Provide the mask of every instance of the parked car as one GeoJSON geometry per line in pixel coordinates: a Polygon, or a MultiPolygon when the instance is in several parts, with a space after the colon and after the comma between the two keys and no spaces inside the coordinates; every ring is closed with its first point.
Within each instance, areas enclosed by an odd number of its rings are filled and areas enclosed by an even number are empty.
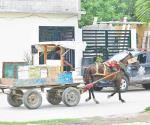
{"type": "MultiPolygon", "coordinates": [[[[132,55],[137,58],[137,59],[139,63],[139,65],[134,65],[132,64],[128,65],[125,75],[122,79],[121,81],[122,83],[121,87],[121,91],[127,91],[129,85],[142,84],[142,86],[146,89],[150,89],[150,52],[148,51],[131,51],[132,55]]],[[[113,87],[113,81],[103,80],[96,84],[94,89],[97,91],[99,91],[103,89],[103,87],[113,87]]],[[[122,57],[125,57],[126,51],[119,53],[110,58],[109,60],[116,60],[118,61],[124,58],[122,57]]],[[[92,63],[95,61],[92,62],[92,59],[88,58],[90,59],[86,58],[88,59],[84,59],[83,63],[83,65],[85,61],[87,66],[88,62],[92,63]]]]}

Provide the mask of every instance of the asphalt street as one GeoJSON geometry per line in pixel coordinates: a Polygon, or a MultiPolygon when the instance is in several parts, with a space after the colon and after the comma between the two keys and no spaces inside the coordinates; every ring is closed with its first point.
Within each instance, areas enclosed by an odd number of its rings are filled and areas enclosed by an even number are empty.
{"type": "Polygon", "coordinates": [[[141,91],[131,91],[124,93],[122,93],[122,98],[127,101],[125,102],[127,103],[122,103],[118,100],[118,96],[117,94],[111,98],[109,100],[107,97],[110,92],[96,92],[95,94],[98,101],[99,99],[100,104],[95,104],[93,100],[89,101],[90,102],[85,102],[85,100],[88,96],[88,92],[81,95],[81,99],[79,104],[77,106],[73,107],[68,107],[62,103],[61,104],[56,106],[52,105],[47,102],[45,93],[42,94],[43,100],[42,105],[39,109],[31,110],[27,109],[23,104],[22,106],[18,108],[12,107],[7,103],[7,99],[6,95],[2,94],[0,94],[0,121],[27,121],[52,119],[73,118],[77,118],[92,117],[99,116],[106,117],[116,115],[116,116],[121,115],[121,116],[129,114],[132,114],[144,111],[144,109],[148,106],[150,106],[150,91],[143,90],[141,91]]]}

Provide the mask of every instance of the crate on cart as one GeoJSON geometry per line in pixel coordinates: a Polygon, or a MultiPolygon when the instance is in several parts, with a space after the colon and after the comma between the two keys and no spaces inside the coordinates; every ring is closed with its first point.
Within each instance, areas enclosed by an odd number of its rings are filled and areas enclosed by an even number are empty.
{"type": "Polygon", "coordinates": [[[18,72],[18,79],[16,81],[16,86],[25,86],[29,85],[28,86],[38,85],[42,85],[46,84],[51,85],[57,84],[56,85],[60,84],[61,85],[67,84],[71,84],[73,83],[72,72],[68,72],[66,71],[62,72],[60,71],[60,67],[53,67],[42,65],[40,66],[20,66],[18,72]]]}

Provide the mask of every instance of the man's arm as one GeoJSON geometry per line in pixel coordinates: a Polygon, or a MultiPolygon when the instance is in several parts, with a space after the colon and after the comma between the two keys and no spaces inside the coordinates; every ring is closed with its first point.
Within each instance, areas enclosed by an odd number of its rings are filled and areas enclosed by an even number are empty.
{"type": "Polygon", "coordinates": [[[73,67],[68,61],[64,60],[64,65],[67,66],[73,67]]]}

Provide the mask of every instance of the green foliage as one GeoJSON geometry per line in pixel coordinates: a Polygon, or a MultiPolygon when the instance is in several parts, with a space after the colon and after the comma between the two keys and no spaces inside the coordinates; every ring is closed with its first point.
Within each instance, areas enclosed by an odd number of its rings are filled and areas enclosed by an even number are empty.
{"type": "Polygon", "coordinates": [[[145,111],[150,112],[150,107],[147,107],[145,110],[145,111]]]}
{"type": "Polygon", "coordinates": [[[97,47],[97,52],[98,54],[95,59],[96,64],[97,63],[101,63],[105,61],[104,60],[103,54],[104,48],[102,47],[98,48],[97,47]]]}
{"type": "Polygon", "coordinates": [[[80,26],[88,25],[92,24],[94,17],[98,17],[98,21],[108,21],[117,20],[117,21],[121,19],[126,16],[130,20],[136,20],[136,18],[134,12],[135,8],[135,4],[136,0],[81,0],[81,6],[82,10],[86,11],[86,14],[81,16],[80,26]]]}
{"type": "Polygon", "coordinates": [[[78,122],[81,120],[77,119],[59,119],[57,120],[45,120],[41,121],[27,122],[0,122],[0,125],[23,125],[32,124],[47,125],[60,125],[61,123],[61,125],[65,124],[69,124],[78,122]]]}
{"type": "Polygon", "coordinates": [[[104,62],[103,57],[100,55],[96,57],[96,61],[97,63],[101,63],[104,62]]]}
{"type": "Polygon", "coordinates": [[[149,22],[150,20],[150,1],[148,0],[137,0],[136,5],[136,14],[139,20],[143,22],[149,22]]]}

